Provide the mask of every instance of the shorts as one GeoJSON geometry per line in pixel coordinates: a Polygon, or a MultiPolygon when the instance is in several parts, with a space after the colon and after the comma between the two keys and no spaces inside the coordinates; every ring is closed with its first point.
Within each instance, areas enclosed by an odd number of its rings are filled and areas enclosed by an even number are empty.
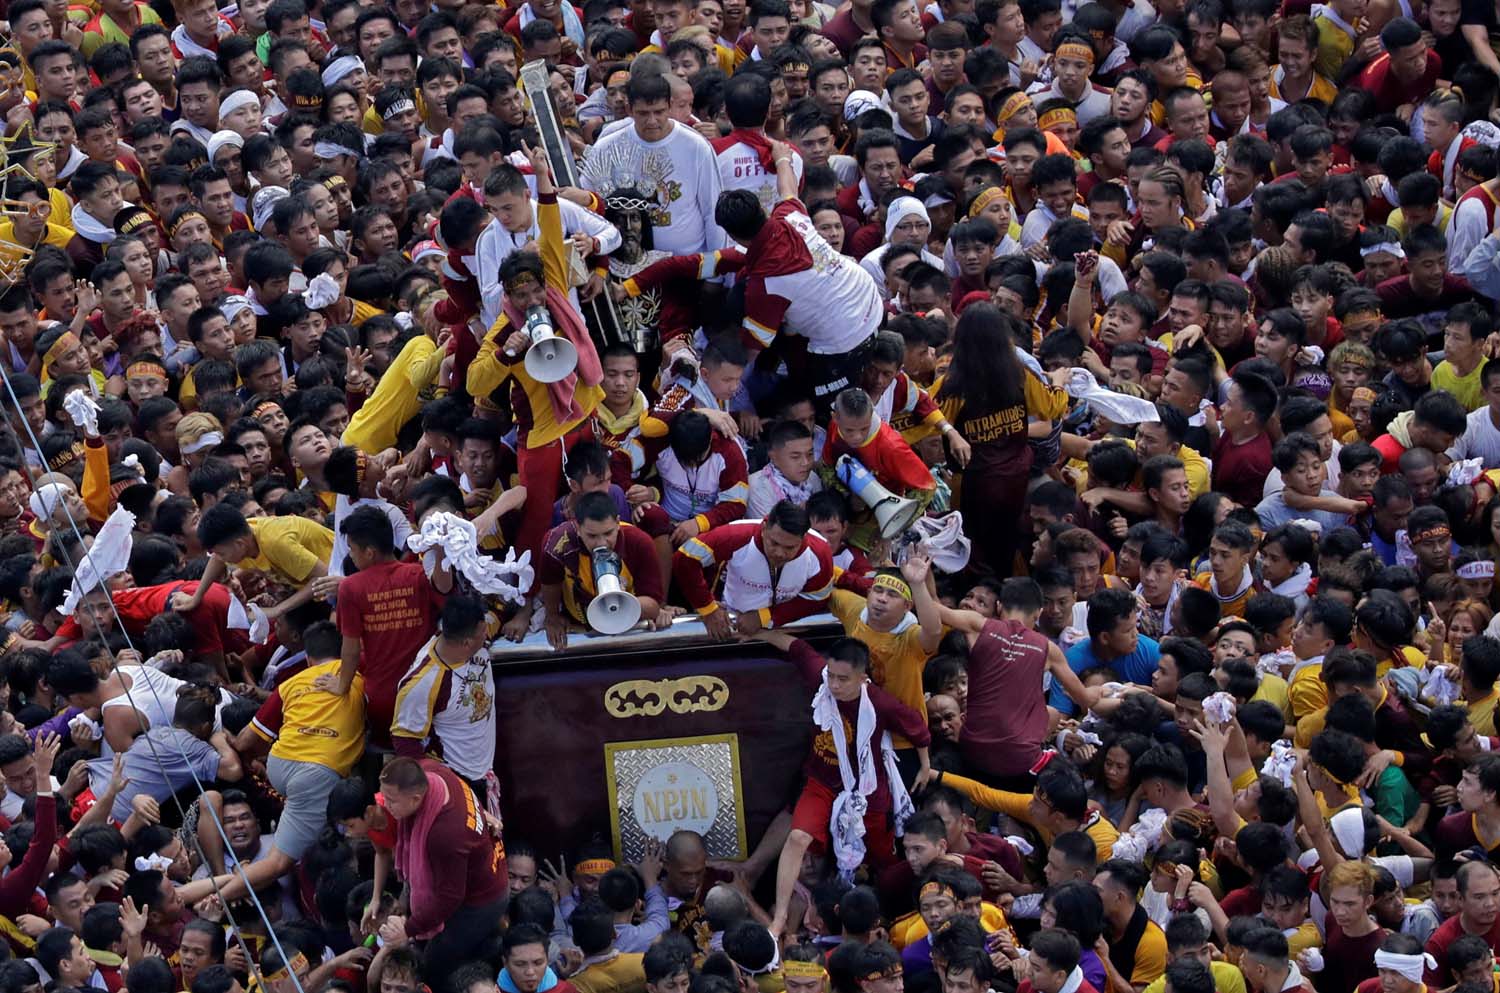
{"type": "Polygon", "coordinates": [[[278,821],[274,839],[275,848],[293,860],[298,860],[317,840],[327,822],[328,799],[334,786],[343,779],[335,770],[321,764],[291,760],[270,756],[267,760],[267,771],[271,784],[286,800],[278,821]]]}
{"type": "MultiPolygon", "coordinates": [[[[831,837],[830,823],[836,794],[828,787],[817,780],[809,779],[793,810],[792,829],[801,830],[812,836],[813,843],[810,849],[815,855],[827,850],[831,837]]],[[[866,861],[878,869],[895,862],[895,838],[892,830],[890,810],[867,810],[864,820],[866,861]]]]}

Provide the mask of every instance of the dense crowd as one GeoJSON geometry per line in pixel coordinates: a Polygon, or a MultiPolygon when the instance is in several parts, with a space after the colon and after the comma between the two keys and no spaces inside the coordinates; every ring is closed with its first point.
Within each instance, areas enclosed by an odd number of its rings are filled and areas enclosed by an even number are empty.
{"type": "MultiPolygon", "coordinates": [[[[1500,326],[1500,5],[1474,0],[822,0],[434,0],[0,0],[0,335],[0,828],[0,993],[1395,993],[1500,992],[1500,326]],[[807,759],[794,784],[747,763],[745,782],[784,805],[738,861],[679,829],[625,865],[604,816],[557,865],[500,788],[494,653],[607,646],[626,629],[635,644],[699,635],[705,661],[749,652],[784,670],[807,759]]],[[[520,774],[580,775],[561,736],[557,765],[520,774]]]]}

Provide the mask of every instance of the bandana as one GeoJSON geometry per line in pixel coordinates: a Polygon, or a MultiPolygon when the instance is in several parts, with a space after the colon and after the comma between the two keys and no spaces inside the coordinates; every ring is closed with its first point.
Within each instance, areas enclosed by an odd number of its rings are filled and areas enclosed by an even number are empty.
{"type": "Polygon", "coordinates": [[[81,345],[80,339],[71,331],[67,331],[55,341],[43,356],[42,363],[44,378],[48,378],[50,374],[49,366],[66,351],[81,345]]]}
{"type": "Polygon", "coordinates": [[[921,887],[918,899],[919,902],[928,896],[938,894],[945,894],[951,898],[955,897],[952,888],[938,881],[930,881],[921,887]]]}
{"type": "Polygon", "coordinates": [[[615,862],[609,859],[601,858],[582,860],[575,864],[573,870],[574,874],[603,875],[616,867],[615,862]]]}
{"type": "Polygon", "coordinates": [[[903,977],[904,971],[901,964],[897,963],[883,970],[872,971],[862,977],[863,980],[872,982],[884,979],[897,979],[903,977]]]}
{"type": "Polygon", "coordinates": [[[307,967],[307,960],[305,954],[299,951],[295,954],[290,962],[285,964],[278,970],[265,976],[266,982],[278,982],[286,979],[294,972],[300,972],[307,967]]]}
{"type": "Polygon", "coordinates": [[[355,55],[346,55],[336,59],[322,70],[321,78],[325,87],[330,88],[347,76],[364,68],[363,62],[355,55]]]}
{"type": "Polygon", "coordinates": [[[290,196],[290,190],[280,186],[265,186],[255,192],[251,199],[251,219],[254,227],[258,230],[264,227],[266,222],[270,217],[275,204],[281,200],[290,196]]]}
{"type": "Polygon", "coordinates": [[[1076,42],[1067,42],[1058,46],[1054,54],[1054,58],[1069,58],[1087,62],[1091,67],[1095,61],[1094,54],[1091,46],[1076,42]]]}
{"type": "Polygon", "coordinates": [[[154,223],[150,213],[142,207],[124,208],[114,219],[114,225],[119,234],[131,234],[154,223]]]}
{"type": "Polygon", "coordinates": [[[361,450],[357,450],[356,455],[355,476],[357,488],[362,486],[366,477],[368,458],[365,452],[361,450]]]}
{"type": "Polygon", "coordinates": [[[292,107],[299,110],[314,111],[320,111],[324,103],[324,98],[322,94],[293,94],[291,98],[292,107]]]}
{"type": "Polygon", "coordinates": [[[1038,129],[1045,131],[1056,126],[1069,123],[1077,126],[1077,116],[1075,111],[1070,108],[1055,108],[1042,115],[1038,122],[1038,129]]]}
{"type": "Polygon", "coordinates": [[[282,410],[281,405],[275,401],[267,400],[258,405],[253,412],[252,417],[257,419],[282,410]]]}
{"type": "Polygon", "coordinates": [[[1413,545],[1427,540],[1438,539],[1446,540],[1451,538],[1451,530],[1446,524],[1436,524],[1428,528],[1410,534],[1410,539],[1413,545]]]}
{"type": "Polygon", "coordinates": [[[126,370],[126,379],[148,376],[154,376],[164,380],[168,379],[167,371],[163,366],[154,362],[142,361],[131,364],[126,370]]]}
{"type": "Polygon", "coordinates": [[[1471,580],[1484,579],[1493,579],[1496,574],[1496,566],[1494,562],[1489,560],[1483,560],[1470,563],[1460,567],[1456,571],[1458,578],[1471,580]]]}
{"type": "Polygon", "coordinates": [[[180,214],[170,226],[168,230],[168,234],[169,238],[173,238],[184,225],[188,221],[193,218],[203,219],[206,224],[207,222],[206,216],[199,211],[195,210],[187,210],[180,214]]]}
{"type": "Polygon", "coordinates": [[[1030,97],[1022,91],[1013,94],[1003,103],[996,116],[997,124],[1002,124],[1007,121],[1025,106],[1031,103],[1030,97]]]}
{"type": "Polygon", "coordinates": [[[185,455],[215,447],[223,442],[223,437],[222,433],[210,431],[206,433],[193,442],[179,444],[179,450],[185,455]]]}
{"type": "Polygon", "coordinates": [[[1430,953],[1412,954],[1397,954],[1380,949],[1375,952],[1374,963],[1378,969],[1388,969],[1397,973],[1413,983],[1422,983],[1425,970],[1437,970],[1437,961],[1430,953]]]}
{"type": "Polygon", "coordinates": [[[887,574],[883,574],[876,577],[872,583],[872,588],[883,588],[891,590],[908,601],[913,599],[912,591],[909,585],[899,577],[887,574]]]}
{"type": "Polygon", "coordinates": [[[80,442],[75,442],[72,446],[57,453],[49,460],[48,465],[49,471],[57,472],[62,470],[84,456],[85,452],[84,445],[80,442]]]}
{"type": "MultiPolygon", "coordinates": [[[[323,185],[331,192],[336,192],[342,188],[347,187],[347,183],[342,176],[337,175],[333,175],[323,181],[323,185]]],[[[356,154],[356,153],[346,150],[342,150],[338,154],[356,154]]],[[[331,146],[335,148],[339,148],[342,146],[331,146]]],[[[325,148],[329,146],[325,142],[325,148]]]]}
{"type": "Polygon", "coordinates": [[[416,111],[415,103],[409,98],[401,98],[390,104],[382,115],[382,120],[389,121],[398,115],[408,112],[416,111]]]}
{"type": "Polygon", "coordinates": [[[325,160],[330,160],[345,156],[360,157],[360,152],[342,145],[326,141],[319,141],[314,143],[314,153],[317,158],[325,160]]]}
{"type": "Polygon", "coordinates": [[[992,203],[1005,196],[1004,191],[998,187],[989,187],[978,194],[970,206],[967,217],[972,218],[977,216],[992,203]]]}
{"type": "MultiPolygon", "coordinates": [[[[1373,368],[1373,356],[1367,358],[1365,355],[1353,352],[1350,352],[1341,356],[1339,360],[1341,364],[1350,364],[1360,368],[1368,369],[1373,368]]],[[[1344,327],[1348,327],[1347,319],[1344,323],[1344,327]]],[[[1378,321],[1378,315],[1373,315],[1377,321],[1378,321]]]]}
{"type": "Polygon", "coordinates": [[[819,963],[787,960],[783,962],[782,971],[785,978],[806,978],[823,979],[827,977],[826,969],[819,963]]]}
{"type": "Polygon", "coordinates": [[[794,60],[781,63],[780,67],[784,73],[808,73],[810,70],[810,64],[803,62],[794,60]]]}
{"type": "Polygon", "coordinates": [[[227,129],[216,132],[209,141],[207,149],[209,163],[216,162],[218,153],[225,147],[243,148],[244,138],[236,132],[227,129]]]}
{"type": "Polygon", "coordinates": [[[1377,396],[1374,390],[1368,387],[1356,387],[1352,393],[1351,399],[1355,401],[1363,401],[1372,403],[1376,400],[1377,396]]]}
{"type": "Polygon", "coordinates": [[[228,322],[232,323],[237,315],[244,310],[249,309],[250,303],[244,295],[234,294],[225,297],[218,308],[228,322]]]}
{"type": "Polygon", "coordinates": [[[930,224],[930,218],[922,201],[910,196],[902,196],[894,200],[887,208],[887,215],[885,229],[885,237],[888,242],[894,233],[898,225],[907,218],[914,215],[919,216],[930,224]]]}
{"type": "Polygon", "coordinates": [[[1388,253],[1399,259],[1405,259],[1406,255],[1400,244],[1387,242],[1383,242],[1367,247],[1361,247],[1360,254],[1362,258],[1367,258],[1375,254],[1388,253]]]}
{"type": "MultiPolygon", "coordinates": [[[[231,93],[221,101],[219,112],[220,121],[236,111],[250,105],[260,106],[259,98],[249,90],[240,89],[231,93]]],[[[212,152],[210,152],[210,160],[212,157],[212,152]]]]}

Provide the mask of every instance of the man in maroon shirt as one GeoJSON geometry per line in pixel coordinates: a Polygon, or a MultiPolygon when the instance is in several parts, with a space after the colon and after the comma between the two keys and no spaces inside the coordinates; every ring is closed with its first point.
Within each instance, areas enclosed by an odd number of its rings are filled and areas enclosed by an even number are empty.
{"type": "Polygon", "coordinates": [[[381,771],[380,782],[387,809],[397,822],[395,863],[410,891],[410,917],[390,916],[380,933],[387,943],[426,938],[424,980],[435,990],[447,990],[449,973],[472,957],[473,950],[496,932],[508,901],[508,877],[503,842],[491,833],[472,790],[454,773],[438,761],[395,758],[381,771]]]}
{"type": "Polygon", "coordinates": [[[1222,432],[1213,447],[1213,486],[1242,506],[1254,508],[1262,499],[1264,482],[1272,469],[1271,442],[1265,428],[1276,410],[1276,389],[1272,383],[1260,375],[1241,371],[1234,373],[1220,416],[1222,432]]]}
{"type": "Polygon", "coordinates": [[[780,648],[800,670],[807,685],[820,688],[814,702],[815,723],[821,726],[803,768],[807,780],[793,813],[792,830],[779,858],[772,932],[779,937],[785,929],[787,909],[805,854],[816,844],[825,848],[833,838],[832,821],[859,790],[860,753],[868,751],[876,776],[875,789],[864,796],[866,803],[863,838],[851,831],[850,852],[838,851],[840,858],[853,854],[854,845],[863,844],[863,858],[879,871],[895,861],[892,817],[898,814],[899,800],[910,808],[904,785],[891,782],[887,767],[894,769],[894,756],[883,756],[882,740],[888,732],[905,736],[917,750],[920,767],[914,783],[919,790],[932,776],[927,750],[931,740],[928,725],[919,713],[869,681],[869,649],[853,638],[840,638],[831,645],[826,658],[807,643],[779,630],[760,630],[755,636],[780,648]],[[824,728],[816,716],[830,700],[840,719],[831,729],[824,728]],[[853,789],[845,791],[845,766],[855,779],[853,789]],[[866,740],[847,740],[850,732],[866,740]]]}
{"type": "Polygon", "coordinates": [[[1374,95],[1377,111],[1381,113],[1395,113],[1402,105],[1408,105],[1414,114],[1418,112],[1422,101],[1433,89],[1442,69],[1441,57],[1429,47],[1418,22],[1406,17],[1396,17],[1385,24],[1380,33],[1383,50],[1359,75],[1359,87],[1374,95]]]}
{"type": "Polygon", "coordinates": [[[1482,861],[1469,861],[1460,867],[1456,878],[1459,891],[1459,912],[1441,925],[1427,941],[1425,951],[1437,960],[1437,968],[1427,970],[1426,981],[1429,988],[1441,988],[1453,985],[1454,980],[1448,964],[1448,948],[1462,935],[1470,934],[1482,937],[1493,951],[1500,950],[1500,873],[1489,863],[1482,861]]]}
{"type": "Polygon", "coordinates": [[[824,25],[821,33],[838,47],[843,56],[848,59],[855,43],[865,36],[878,34],[871,15],[873,0],[851,0],[850,5],[838,13],[824,25]]]}
{"type": "Polygon", "coordinates": [[[434,630],[443,597],[452,590],[452,576],[441,560],[430,581],[421,563],[399,562],[394,553],[394,532],[387,514],[376,506],[357,507],[340,526],[357,572],[340,582],[336,620],[343,637],[338,686],[319,687],[341,694],[347,693],[357,671],[364,676],[371,741],[388,742],[398,683],[434,630]]]}

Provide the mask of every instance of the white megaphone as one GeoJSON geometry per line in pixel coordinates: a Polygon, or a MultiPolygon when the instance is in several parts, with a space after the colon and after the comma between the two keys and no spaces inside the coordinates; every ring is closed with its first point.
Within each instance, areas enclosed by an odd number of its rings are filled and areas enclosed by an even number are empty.
{"type": "Polygon", "coordinates": [[[544,306],[536,306],[527,311],[525,324],[523,330],[532,342],[525,355],[524,364],[529,375],[538,382],[548,384],[562,380],[573,372],[577,363],[577,352],[575,346],[567,339],[556,335],[549,312],[544,306]]]}
{"type": "Polygon", "coordinates": [[[621,577],[621,560],[614,551],[601,546],[590,553],[596,594],[589,604],[586,613],[590,626],[597,632],[607,635],[620,634],[634,627],[640,618],[641,610],[638,599],[625,590],[621,577]]]}
{"type": "Polygon", "coordinates": [[[916,501],[895,495],[885,488],[865,466],[849,454],[841,455],[836,464],[836,476],[846,487],[873,511],[882,537],[886,539],[894,539],[902,534],[921,516],[922,508],[916,501]]]}

